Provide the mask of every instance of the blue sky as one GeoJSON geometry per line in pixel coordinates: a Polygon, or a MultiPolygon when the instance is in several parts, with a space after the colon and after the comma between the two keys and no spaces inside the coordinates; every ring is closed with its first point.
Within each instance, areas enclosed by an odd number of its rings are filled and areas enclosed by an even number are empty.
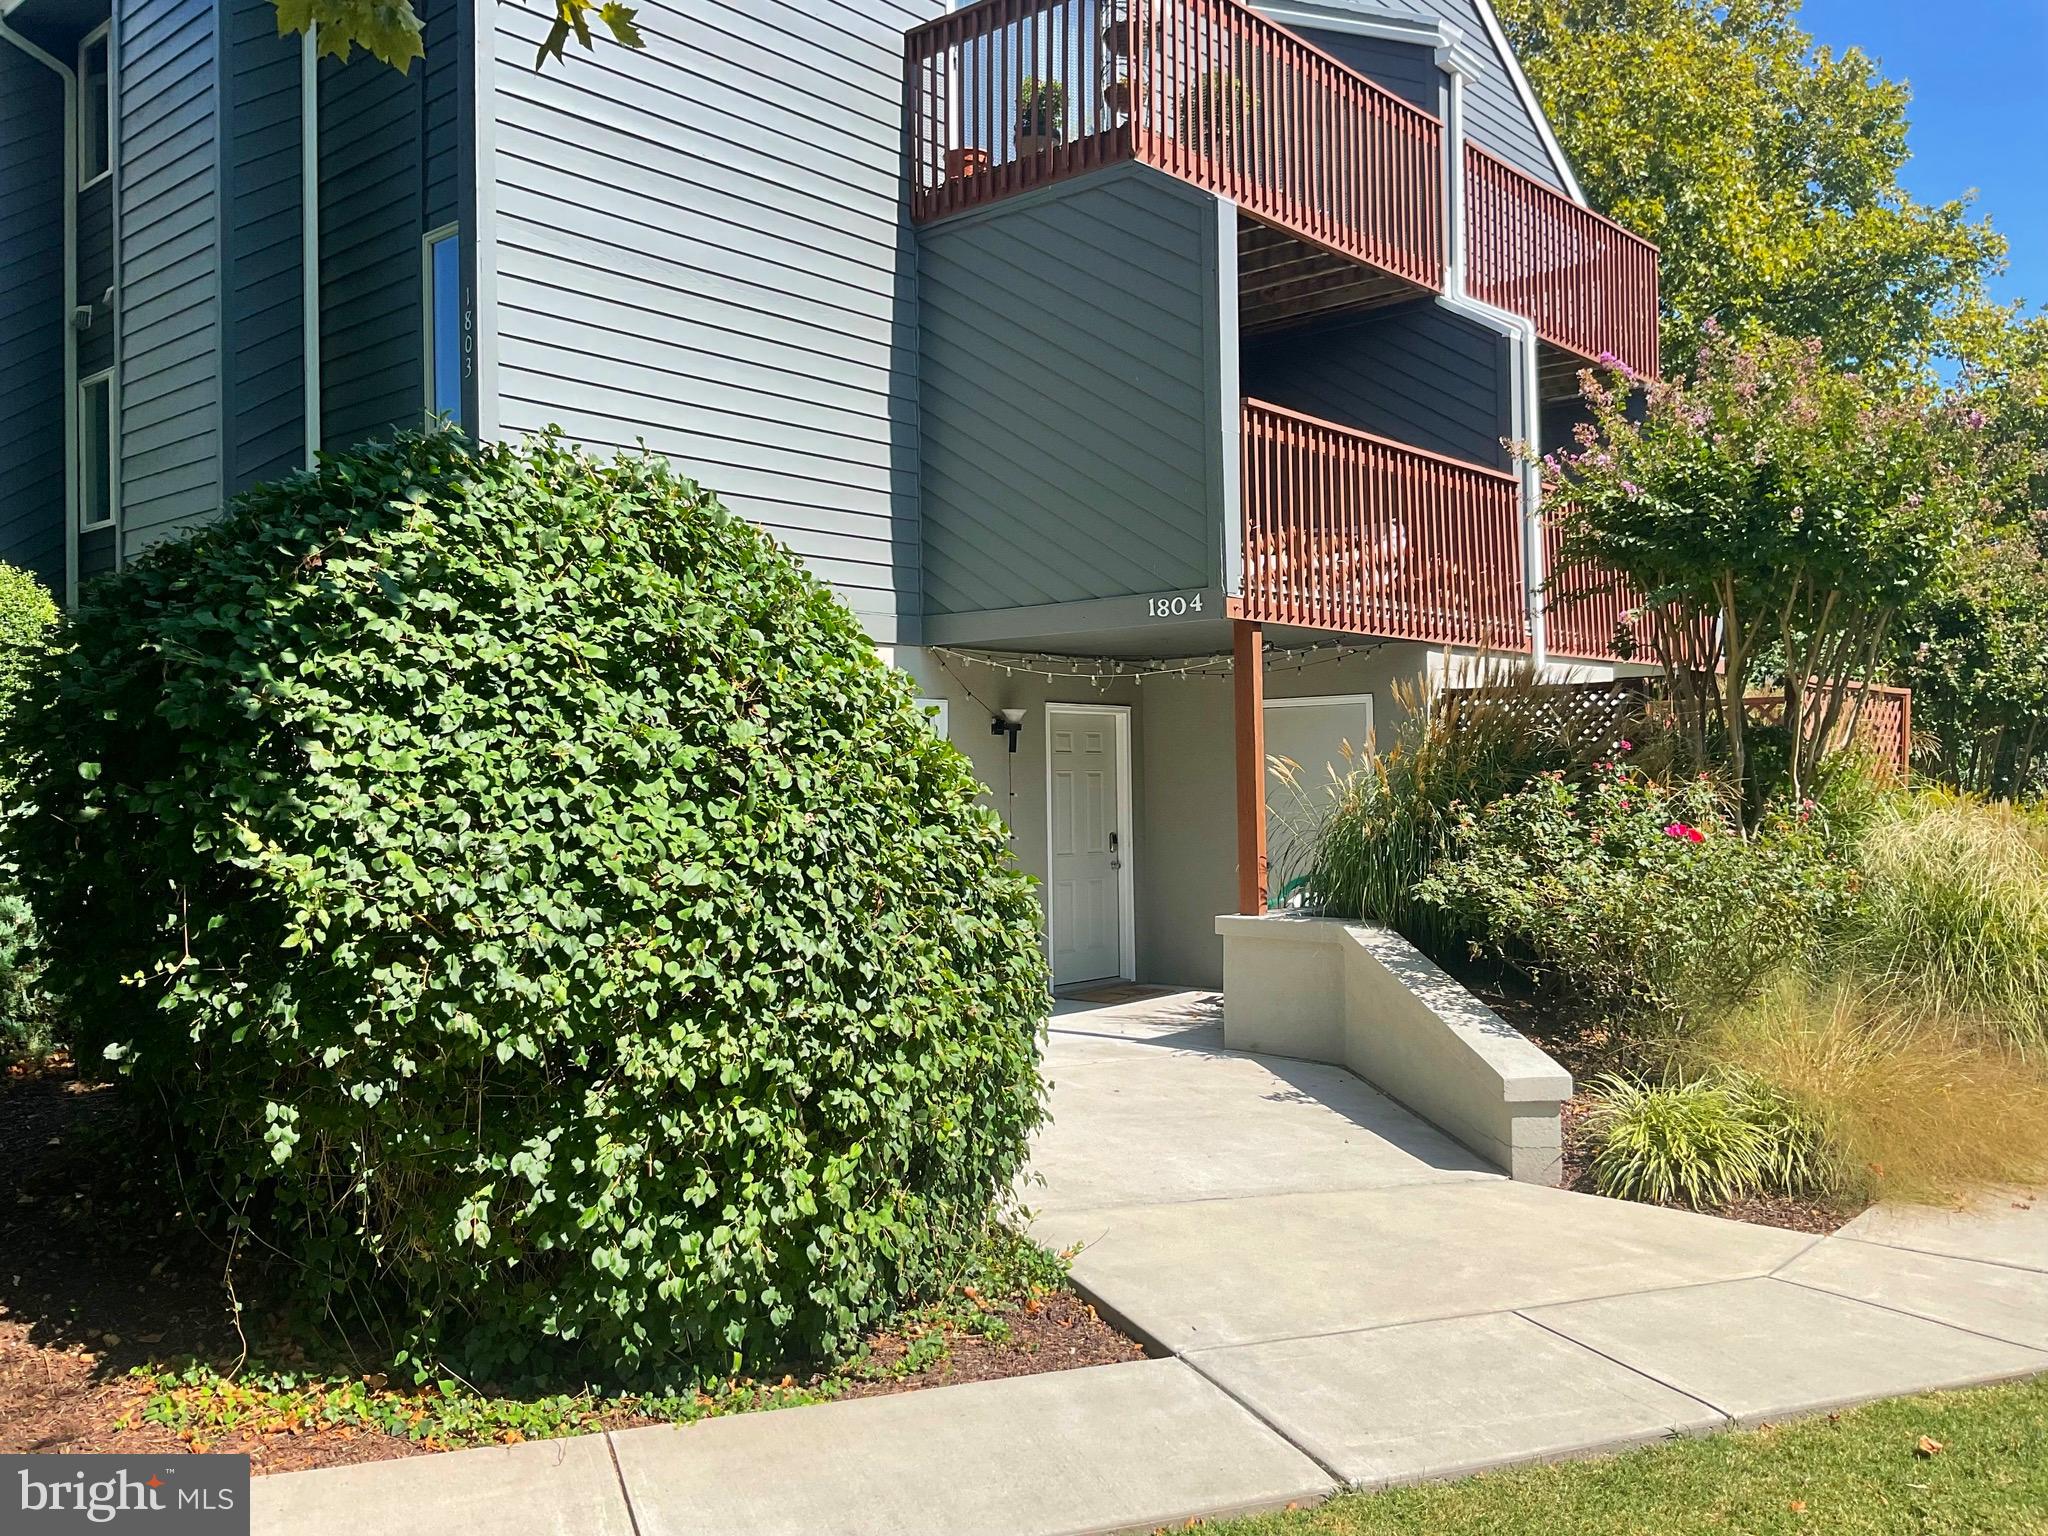
{"type": "Polygon", "coordinates": [[[1915,155],[1902,174],[1903,185],[1922,202],[1939,203],[1977,188],[1980,207],[2011,243],[2011,271],[1994,288],[2000,299],[2026,298],[2035,309],[2048,306],[2048,89],[2048,0],[1805,0],[1799,20],[1818,42],[1839,50],[1853,44],[1877,58],[1886,77],[1907,80],[1913,88],[1910,143],[1915,155]]]}

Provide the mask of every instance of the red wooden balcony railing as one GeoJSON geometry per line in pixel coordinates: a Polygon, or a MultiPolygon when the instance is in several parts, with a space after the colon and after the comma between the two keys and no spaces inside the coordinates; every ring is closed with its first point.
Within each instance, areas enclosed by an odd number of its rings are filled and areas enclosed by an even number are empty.
{"type": "Polygon", "coordinates": [[[1467,285],[1474,297],[1532,319],[1542,338],[1594,362],[1607,353],[1645,377],[1658,374],[1658,248],[1469,141],[1466,148],[1467,285]]]}
{"type": "Polygon", "coordinates": [[[1625,632],[1633,636],[1636,630],[1631,617],[1641,605],[1641,597],[1621,579],[1606,572],[1581,566],[1560,568],[1556,557],[1562,540],[1561,530],[1546,520],[1544,528],[1544,584],[1546,648],[1552,656],[1588,660],[1627,660],[1617,642],[1625,632]]]}
{"type": "Polygon", "coordinates": [[[911,30],[906,41],[907,101],[911,127],[912,213],[922,222],[1119,161],[1139,160],[1234,201],[1248,213],[1325,247],[1431,289],[1440,288],[1443,268],[1441,123],[1236,0],[986,0],[911,30]]]}
{"type": "Polygon", "coordinates": [[[1246,619],[1504,651],[1527,650],[1518,487],[1516,478],[1257,401],[1242,405],[1243,592],[1236,615],[1246,619]]]}

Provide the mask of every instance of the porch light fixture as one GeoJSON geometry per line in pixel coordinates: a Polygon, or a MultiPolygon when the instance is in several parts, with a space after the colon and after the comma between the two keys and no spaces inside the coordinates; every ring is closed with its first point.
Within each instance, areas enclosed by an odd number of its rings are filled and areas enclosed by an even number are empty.
{"type": "Polygon", "coordinates": [[[1018,751],[1018,741],[1028,711],[1022,708],[1011,707],[1002,709],[991,723],[991,735],[1007,736],[1009,753],[1014,754],[1018,751]]]}

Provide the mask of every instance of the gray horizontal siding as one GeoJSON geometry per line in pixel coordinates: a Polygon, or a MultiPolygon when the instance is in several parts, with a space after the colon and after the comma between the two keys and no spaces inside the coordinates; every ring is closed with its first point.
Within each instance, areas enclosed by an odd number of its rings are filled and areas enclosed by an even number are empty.
{"type": "Polygon", "coordinates": [[[57,76],[9,44],[0,41],[0,559],[33,572],[60,597],[65,585],[63,146],[63,94],[57,76]]]}
{"type": "Polygon", "coordinates": [[[827,0],[672,0],[640,7],[644,53],[601,44],[566,67],[531,68],[547,18],[519,6],[494,6],[498,423],[507,435],[553,426],[603,452],[645,441],[787,543],[846,598],[878,640],[912,639],[917,608],[915,313],[912,246],[902,211],[901,33],[942,6],[827,0]]]}
{"type": "Polygon", "coordinates": [[[1241,366],[1244,393],[1292,409],[1476,463],[1506,469],[1512,463],[1502,441],[1512,430],[1510,379],[1505,340],[1430,300],[1345,323],[1299,330],[1246,347],[1241,366]]]}
{"type": "Polygon", "coordinates": [[[1058,194],[927,229],[920,241],[923,539],[926,612],[952,614],[1214,586],[1219,582],[1223,494],[1216,474],[1228,384],[1219,377],[1222,336],[1237,323],[1225,310],[1218,260],[1235,232],[1212,198],[1147,171],[1129,168],[1061,188],[1058,194]]]}
{"type": "Polygon", "coordinates": [[[227,480],[230,493],[287,474],[305,460],[302,362],[300,44],[296,37],[279,37],[273,0],[227,0],[226,85],[228,128],[224,165],[228,260],[223,272],[227,369],[227,480]]]}
{"type": "MultiPolygon", "coordinates": [[[[222,495],[220,119],[221,37],[212,0],[117,0],[119,272],[120,276],[121,544],[128,553],[217,513],[222,495]]],[[[81,572],[101,556],[81,543],[81,572]]]]}

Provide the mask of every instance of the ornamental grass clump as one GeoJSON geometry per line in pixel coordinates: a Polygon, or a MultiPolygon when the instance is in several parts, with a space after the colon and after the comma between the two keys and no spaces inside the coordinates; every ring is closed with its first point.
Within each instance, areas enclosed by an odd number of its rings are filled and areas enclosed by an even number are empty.
{"type": "Polygon", "coordinates": [[[1610,1197],[1701,1208],[1722,1206],[1747,1195],[1800,1193],[1817,1185],[1821,1171],[1821,1140],[1817,1131],[1788,1100],[1755,1078],[1719,1070],[1694,1078],[1645,1083],[1611,1075],[1594,1084],[1585,1126],[1595,1148],[1591,1167],[1598,1191],[1610,1197]]]}
{"type": "Polygon", "coordinates": [[[934,735],[848,611],[769,538],[651,456],[597,463],[550,440],[478,449],[442,432],[322,459],[318,469],[244,495],[212,527],[153,550],[87,592],[60,665],[16,724],[29,804],[12,833],[87,1068],[124,1076],[163,1125],[191,1199],[237,1261],[261,1252],[307,1311],[345,1326],[354,1345],[506,1381],[546,1375],[646,1385],[830,1355],[975,1249],[992,1203],[1012,1187],[1043,1105],[1036,1065],[1048,998],[1034,899],[961,756],[934,735]]]}
{"type": "Polygon", "coordinates": [[[2048,1051],[2048,820],[2042,813],[1936,790],[1888,798],[1859,833],[1856,855],[1863,874],[1863,902],[1840,956],[1845,968],[1934,1012],[1970,1022],[1981,1031],[2039,1058],[2048,1051]]]}
{"type": "Polygon", "coordinates": [[[1681,1046],[1685,1060],[1699,1070],[1732,1072],[1766,1086],[1820,1134],[1820,1184],[1831,1196],[1855,1204],[1879,1198],[1942,1201],[1964,1198],[1988,1185],[2033,1183],[2048,1177],[2048,1073],[1964,1020],[1917,1003],[1883,982],[1851,978],[1820,982],[1788,973],[1751,1004],[1722,1016],[1681,1046]]]}

